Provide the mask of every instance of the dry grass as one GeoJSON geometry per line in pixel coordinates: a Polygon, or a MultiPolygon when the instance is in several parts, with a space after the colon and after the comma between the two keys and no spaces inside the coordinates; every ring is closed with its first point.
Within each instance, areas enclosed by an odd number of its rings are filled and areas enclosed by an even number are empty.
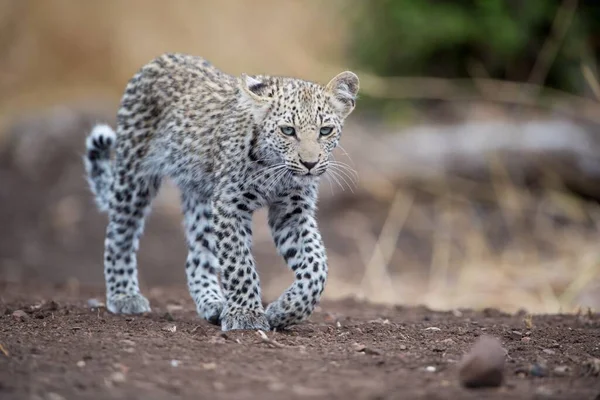
{"type": "MultiPolygon", "coordinates": [[[[368,234],[368,215],[353,215],[353,220],[339,226],[338,235],[348,235],[348,225],[361,228],[353,233],[365,276],[357,283],[352,283],[342,271],[347,266],[357,262],[355,255],[332,254],[333,276],[326,294],[333,298],[355,296],[376,302],[392,304],[424,304],[435,309],[451,309],[463,307],[495,307],[512,312],[522,309],[537,313],[574,312],[585,306],[598,307],[598,288],[600,284],[600,210],[597,204],[585,201],[559,188],[547,188],[533,193],[526,188],[513,185],[500,170],[491,183],[471,182],[471,188],[478,192],[479,201],[450,185],[434,185],[434,200],[425,204],[415,201],[413,190],[399,186],[395,194],[387,199],[388,215],[377,238],[368,234]],[[405,229],[410,234],[418,233],[420,242],[431,244],[430,264],[414,261],[418,248],[408,249],[397,244],[405,229]],[[504,230],[499,238],[489,233],[498,231],[498,216],[502,217],[504,230]],[[484,204],[491,209],[486,215],[478,215],[473,211],[484,204]],[[428,216],[430,224],[424,224],[424,214],[428,216]]],[[[374,190],[371,196],[381,198],[381,190],[374,190]]]]}

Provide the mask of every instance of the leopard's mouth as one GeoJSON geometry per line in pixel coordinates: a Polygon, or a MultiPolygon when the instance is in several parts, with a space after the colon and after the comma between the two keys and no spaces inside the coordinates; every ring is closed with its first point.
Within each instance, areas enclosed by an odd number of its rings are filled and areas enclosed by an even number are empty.
{"type": "Polygon", "coordinates": [[[294,170],[293,169],[292,174],[297,177],[307,179],[307,180],[316,178],[322,175],[325,171],[326,170],[314,171],[300,171],[294,170]]]}

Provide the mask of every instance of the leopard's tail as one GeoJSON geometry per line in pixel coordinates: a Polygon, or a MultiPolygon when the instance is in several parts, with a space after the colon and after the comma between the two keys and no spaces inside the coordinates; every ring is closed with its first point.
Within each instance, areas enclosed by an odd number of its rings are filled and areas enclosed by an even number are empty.
{"type": "Polygon", "coordinates": [[[116,142],[116,135],[113,129],[109,125],[103,124],[97,124],[92,130],[86,140],[86,154],[84,158],[84,162],[87,175],[87,179],[92,192],[95,196],[95,200],[100,211],[108,211],[111,195],[111,187],[113,180],[113,169],[111,157],[111,151],[116,142]]]}

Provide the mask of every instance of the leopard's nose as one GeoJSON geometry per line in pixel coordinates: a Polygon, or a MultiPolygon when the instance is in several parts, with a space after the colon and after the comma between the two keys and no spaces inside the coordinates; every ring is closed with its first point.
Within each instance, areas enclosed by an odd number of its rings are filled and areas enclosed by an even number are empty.
{"type": "Polygon", "coordinates": [[[303,165],[310,171],[313,167],[317,165],[317,162],[308,162],[301,160],[300,161],[302,165],[303,165]]]}

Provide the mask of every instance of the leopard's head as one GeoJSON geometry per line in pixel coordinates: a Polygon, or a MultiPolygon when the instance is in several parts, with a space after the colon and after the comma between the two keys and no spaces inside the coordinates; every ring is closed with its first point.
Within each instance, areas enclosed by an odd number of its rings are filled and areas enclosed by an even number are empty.
{"type": "Polygon", "coordinates": [[[344,121],[354,108],[359,87],[359,79],[354,73],[347,71],[337,75],[325,86],[293,78],[256,76],[252,77],[244,75],[239,79],[240,99],[250,109],[255,126],[253,135],[252,151],[258,161],[290,173],[295,176],[309,179],[322,175],[328,168],[332,152],[339,142],[344,121]]]}

